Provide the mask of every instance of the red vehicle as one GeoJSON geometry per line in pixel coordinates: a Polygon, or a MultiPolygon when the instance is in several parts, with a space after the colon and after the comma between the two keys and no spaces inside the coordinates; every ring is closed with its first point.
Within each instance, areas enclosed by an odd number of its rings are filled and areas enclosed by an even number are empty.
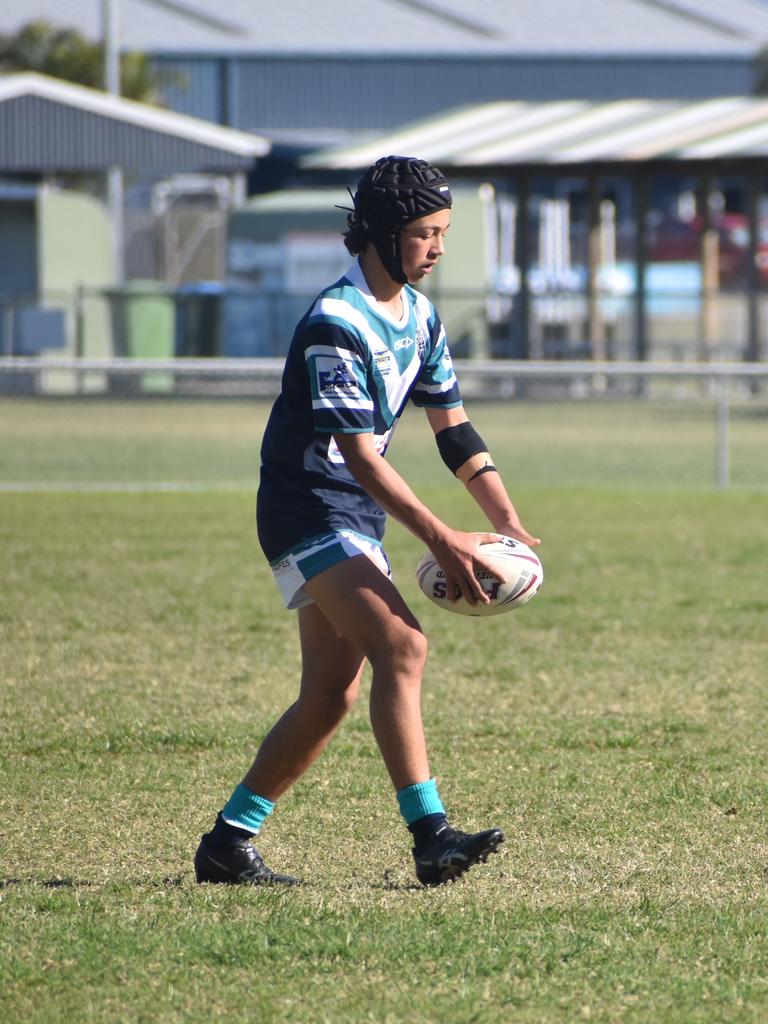
{"type": "MultiPolygon", "coordinates": [[[[701,256],[702,217],[696,216],[689,220],[665,220],[654,226],[650,231],[648,258],[650,262],[700,262],[701,256]]],[[[723,213],[714,216],[712,225],[718,234],[720,280],[722,284],[746,284],[749,237],[748,220],[743,214],[723,213]]],[[[768,282],[768,225],[761,225],[758,242],[757,262],[761,281],[768,282]]]]}

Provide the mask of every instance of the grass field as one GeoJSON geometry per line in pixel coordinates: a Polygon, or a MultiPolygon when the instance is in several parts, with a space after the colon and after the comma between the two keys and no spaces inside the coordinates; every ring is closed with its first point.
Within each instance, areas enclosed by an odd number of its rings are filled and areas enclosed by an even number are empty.
{"type": "MultiPolygon", "coordinates": [[[[726,494],[708,490],[712,437],[677,410],[643,418],[628,408],[482,408],[473,419],[490,439],[528,527],[542,535],[546,582],[536,601],[511,615],[479,622],[446,615],[419,596],[412,573],[421,546],[395,524],[386,543],[397,577],[431,640],[423,703],[434,768],[453,819],[464,828],[500,824],[508,836],[499,856],[455,886],[431,892],[414,885],[408,843],[373,740],[363,699],[315,769],[281,803],[260,839],[267,861],[308,880],[289,892],[196,887],[190,865],[199,836],[242,773],[264,731],[293,697],[298,666],[294,618],[281,610],[276,589],[254,543],[253,492],[262,407],[3,403],[0,481],[60,487],[0,494],[2,684],[0,764],[0,1013],[13,1022],[492,1022],[764,1022],[768,1017],[768,805],[766,801],[768,491],[747,484],[766,479],[764,429],[757,421],[738,425],[741,485],[726,494]],[[200,485],[187,491],[102,493],[98,483],[200,485]]],[[[392,456],[426,500],[457,527],[482,528],[471,503],[435,458],[424,428],[407,419],[392,456]]]]}
{"type": "MultiPolygon", "coordinates": [[[[38,401],[2,399],[0,403],[0,489],[37,487],[158,485],[169,484],[193,487],[252,488],[258,469],[258,445],[268,407],[262,403],[165,400],[130,403],[103,401],[38,401]]],[[[711,489],[716,479],[716,415],[711,402],[562,402],[475,404],[471,415],[509,476],[530,486],[587,487],[637,489],[711,489]]],[[[733,406],[730,430],[731,479],[735,489],[768,491],[768,457],[766,453],[768,406],[759,395],[754,402],[733,406]]],[[[407,468],[420,476],[434,474],[434,445],[424,442],[423,415],[406,414],[393,444],[393,461],[406,457],[407,468]]]]}

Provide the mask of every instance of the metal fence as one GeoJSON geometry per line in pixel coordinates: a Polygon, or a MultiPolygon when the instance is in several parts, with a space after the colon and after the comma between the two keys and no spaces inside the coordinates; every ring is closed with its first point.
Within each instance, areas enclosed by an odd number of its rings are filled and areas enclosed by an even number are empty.
{"type": "MultiPolygon", "coordinates": [[[[494,408],[489,420],[505,447],[514,446],[521,435],[530,450],[539,431],[543,444],[559,451],[560,480],[634,481],[633,473],[651,486],[689,483],[694,486],[768,488],[768,364],[706,363],[684,364],[639,362],[455,360],[463,394],[468,403],[494,408]]],[[[118,452],[124,436],[117,431],[117,407],[147,430],[154,418],[158,445],[178,431],[168,410],[185,408],[193,423],[205,405],[227,451],[222,400],[266,407],[279,390],[283,359],[95,359],[0,357],[0,485],[6,487],[35,478],[34,468],[10,450],[15,442],[22,452],[29,433],[35,434],[37,447],[27,460],[41,460],[45,443],[52,450],[61,440],[54,425],[47,441],[40,431],[46,407],[67,405],[72,411],[64,433],[77,422],[69,452],[79,459],[76,437],[97,447],[109,435],[118,452]],[[103,417],[87,436],[85,407],[102,407],[103,417]]],[[[249,434],[249,451],[257,452],[258,437],[249,434]]]]}

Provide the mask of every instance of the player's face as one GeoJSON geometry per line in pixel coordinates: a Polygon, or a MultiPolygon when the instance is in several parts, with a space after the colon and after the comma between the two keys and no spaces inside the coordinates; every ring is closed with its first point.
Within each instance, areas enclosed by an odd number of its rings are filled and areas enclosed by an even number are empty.
{"type": "Polygon", "coordinates": [[[400,236],[401,261],[404,272],[409,283],[417,283],[430,273],[443,253],[446,233],[450,225],[451,213],[450,209],[440,209],[406,225],[402,230],[400,236]]]}

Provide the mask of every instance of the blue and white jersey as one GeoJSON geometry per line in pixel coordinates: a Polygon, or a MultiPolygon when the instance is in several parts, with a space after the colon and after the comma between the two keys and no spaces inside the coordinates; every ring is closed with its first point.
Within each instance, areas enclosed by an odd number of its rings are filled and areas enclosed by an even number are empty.
{"type": "Polygon", "coordinates": [[[258,506],[259,541],[271,562],[305,539],[331,530],[350,529],[379,540],[383,537],[385,514],[347,470],[332,434],[373,432],[376,450],[384,457],[399,416],[410,398],[418,406],[454,407],[462,405],[442,323],[429,299],[406,284],[403,289],[403,314],[398,321],[373,298],[357,260],[345,276],[322,292],[297,327],[286,359],[281,392],[273,407],[263,438],[258,506]]]}

